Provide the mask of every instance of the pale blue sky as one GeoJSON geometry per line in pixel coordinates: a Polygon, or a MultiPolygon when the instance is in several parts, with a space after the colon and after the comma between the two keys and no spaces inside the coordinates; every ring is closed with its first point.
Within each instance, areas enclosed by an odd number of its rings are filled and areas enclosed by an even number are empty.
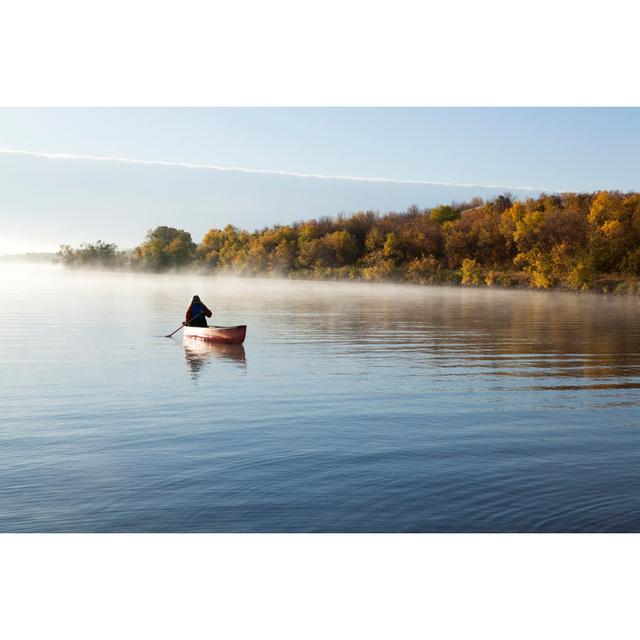
{"type": "MultiPolygon", "coordinates": [[[[243,167],[335,176],[383,177],[398,180],[455,183],[447,186],[366,182],[214,171],[173,166],[148,166],[79,159],[55,159],[0,154],[0,253],[56,248],[61,242],[76,243],[101,239],[131,247],[140,241],[148,228],[165,223],[190,230],[197,241],[208,228],[232,223],[250,229],[275,223],[370,208],[381,211],[401,210],[414,203],[422,206],[498,193],[516,185],[548,190],[639,189],[640,109],[474,109],[375,109],[178,109],[156,108],[152,109],[0,109],[0,148],[17,150],[243,167]],[[506,186],[490,188],[455,186],[469,184],[506,186]]],[[[511,188],[518,196],[529,193],[511,188]]]]}

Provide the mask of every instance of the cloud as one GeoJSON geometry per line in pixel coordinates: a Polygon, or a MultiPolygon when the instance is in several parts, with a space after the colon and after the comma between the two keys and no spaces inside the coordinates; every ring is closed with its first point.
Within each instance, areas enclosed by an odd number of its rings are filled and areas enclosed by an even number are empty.
{"type": "Polygon", "coordinates": [[[55,153],[15,149],[0,149],[0,154],[32,157],[52,160],[101,162],[151,166],[172,167],[184,169],[242,173],[258,175],[266,175],[324,180],[391,184],[473,188],[515,190],[522,191],[555,193],[559,191],[554,189],[525,186],[494,184],[461,183],[453,182],[394,178],[320,174],[274,169],[264,169],[162,160],[147,160],[107,156],[86,155],[67,153],[55,153]]]}

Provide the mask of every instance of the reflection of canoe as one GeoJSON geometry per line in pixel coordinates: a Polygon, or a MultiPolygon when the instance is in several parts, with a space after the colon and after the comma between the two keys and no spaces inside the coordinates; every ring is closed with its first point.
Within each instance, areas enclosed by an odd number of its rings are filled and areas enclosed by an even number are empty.
{"type": "Polygon", "coordinates": [[[184,327],[184,338],[188,339],[203,340],[208,342],[228,344],[239,345],[243,343],[246,335],[246,325],[231,327],[218,327],[214,326],[208,327],[184,327]]]}
{"type": "Polygon", "coordinates": [[[246,355],[243,345],[224,344],[214,343],[209,341],[197,340],[184,341],[185,354],[188,361],[196,363],[203,363],[207,360],[218,357],[225,360],[229,360],[241,363],[246,363],[246,355]]]}
{"type": "Polygon", "coordinates": [[[214,343],[209,341],[188,339],[183,341],[183,344],[187,366],[191,374],[192,379],[197,380],[202,373],[203,369],[215,359],[219,359],[227,361],[231,361],[240,368],[246,371],[246,364],[245,351],[243,345],[224,344],[214,343]]]}

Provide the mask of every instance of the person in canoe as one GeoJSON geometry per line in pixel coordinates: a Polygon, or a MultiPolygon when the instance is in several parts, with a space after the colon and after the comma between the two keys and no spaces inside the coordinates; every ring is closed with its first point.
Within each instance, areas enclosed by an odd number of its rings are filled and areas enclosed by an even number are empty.
{"type": "Polygon", "coordinates": [[[185,320],[182,324],[186,326],[203,327],[208,327],[206,318],[212,316],[212,311],[207,308],[196,294],[193,298],[191,303],[187,310],[185,320]]]}

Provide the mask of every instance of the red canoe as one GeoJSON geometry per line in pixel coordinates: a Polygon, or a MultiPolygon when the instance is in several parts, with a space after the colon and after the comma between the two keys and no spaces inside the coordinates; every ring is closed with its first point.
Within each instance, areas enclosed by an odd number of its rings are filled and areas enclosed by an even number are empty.
{"type": "Polygon", "coordinates": [[[232,327],[220,327],[216,326],[204,327],[184,327],[184,338],[189,339],[202,340],[210,342],[239,345],[244,342],[246,334],[247,325],[241,325],[232,327]]]}

